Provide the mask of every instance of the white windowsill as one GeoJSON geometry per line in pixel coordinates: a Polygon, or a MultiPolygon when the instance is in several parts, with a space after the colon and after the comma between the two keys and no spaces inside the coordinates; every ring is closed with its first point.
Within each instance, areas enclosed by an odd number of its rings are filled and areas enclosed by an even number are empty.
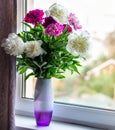
{"type": "Polygon", "coordinates": [[[50,125],[51,126],[45,127],[36,127],[36,124],[34,118],[30,117],[16,115],[16,130],[103,130],[101,129],[94,128],[83,126],[72,124],[61,122],[52,121],[50,125]]]}

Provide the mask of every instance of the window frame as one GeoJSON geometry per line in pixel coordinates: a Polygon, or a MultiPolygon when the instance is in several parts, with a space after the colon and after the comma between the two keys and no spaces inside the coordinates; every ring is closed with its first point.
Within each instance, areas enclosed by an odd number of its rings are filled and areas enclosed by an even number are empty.
{"type": "MultiPolygon", "coordinates": [[[[78,124],[85,125],[98,128],[113,130],[115,129],[115,124],[112,122],[115,122],[115,111],[111,110],[106,110],[97,108],[82,106],[80,105],[66,104],[55,102],[54,103],[53,120],[58,121],[59,121],[78,124]]],[[[16,114],[22,115],[25,116],[33,116],[34,104],[33,100],[29,99],[22,98],[21,96],[23,80],[22,76],[17,73],[17,83],[16,100],[16,114]]],[[[28,10],[27,5],[32,5],[33,0],[28,0],[30,1],[24,0],[20,0],[20,2],[18,2],[18,10],[19,10],[22,12],[18,14],[18,19],[22,19],[22,18],[26,12],[28,10]]]]}
{"type": "MultiPolygon", "coordinates": [[[[108,111],[103,109],[93,108],[84,106],[68,104],[64,104],[56,102],[54,102],[53,120],[58,121],[60,121],[65,122],[78,124],[85,125],[98,128],[113,130],[115,129],[115,124],[112,123],[115,122],[115,112],[113,111],[108,111]]],[[[33,100],[21,98],[22,97],[17,97],[16,104],[16,114],[22,115],[25,116],[32,116],[33,118],[34,104],[33,100]]]]}

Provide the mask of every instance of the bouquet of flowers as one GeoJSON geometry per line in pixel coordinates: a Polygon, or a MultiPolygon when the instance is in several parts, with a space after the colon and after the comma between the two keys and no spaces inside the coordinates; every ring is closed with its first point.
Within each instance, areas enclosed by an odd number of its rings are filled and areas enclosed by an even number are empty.
{"type": "Polygon", "coordinates": [[[27,75],[26,74],[26,79],[30,76],[34,75],[35,77],[40,78],[47,78],[47,79],[52,77],[59,78],[64,78],[63,74],[66,70],[70,70],[71,72],[75,72],[79,73],[78,68],[78,66],[81,66],[79,59],[84,57],[84,55],[88,48],[88,43],[89,35],[86,31],[82,31],[82,27],[79,22],[78,18],[74,14],[69,12],[66,8],[59,4],[55,3],[48,10],[44,12],[43,10],[38,9],[32,10],[28,12],[23,20],[23,24],[28,27],[27,28],[27,29],[17,34],[13,33],[9,34],[8,38],[7,38],[3,41],[2,46],[5,49],[6,53],[15,56],[17,56],[17,69],[21,75],[22,74],[25,73],[29,68],[33,71],[27,75]]]}

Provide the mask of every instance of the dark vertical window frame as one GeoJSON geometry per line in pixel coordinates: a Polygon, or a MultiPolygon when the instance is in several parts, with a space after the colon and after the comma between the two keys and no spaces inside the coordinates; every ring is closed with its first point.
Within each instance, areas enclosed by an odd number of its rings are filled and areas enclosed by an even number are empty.
{"type": "MultiPolygon", "coordinates": [[[[0,47],[0,129],[3,130],[15,130],[15,108],[14,110],[15,102],[15,98],[16,80],[16,58],[13,56],[8,55],[4,52],[3,48],[0,47]]],[[[17,1],[15,0],[1,0],[0,3],[0,44],[1,46],[1,41],[8,36],[9,33],[16,32],[16,26],[17,22],[16,18],[17,14],[17,1]]]]}

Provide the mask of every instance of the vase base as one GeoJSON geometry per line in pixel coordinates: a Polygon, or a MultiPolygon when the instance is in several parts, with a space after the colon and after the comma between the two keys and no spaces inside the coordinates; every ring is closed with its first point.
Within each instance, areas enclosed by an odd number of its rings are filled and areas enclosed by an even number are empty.
{"type": "Polygon", "coordinates": [[[49,126],[50,122],[51,122],[52,114],[54,112],[50,111],[44,112],[35,111],[35,114],[34,112],[37,126],[49,126]]]}

